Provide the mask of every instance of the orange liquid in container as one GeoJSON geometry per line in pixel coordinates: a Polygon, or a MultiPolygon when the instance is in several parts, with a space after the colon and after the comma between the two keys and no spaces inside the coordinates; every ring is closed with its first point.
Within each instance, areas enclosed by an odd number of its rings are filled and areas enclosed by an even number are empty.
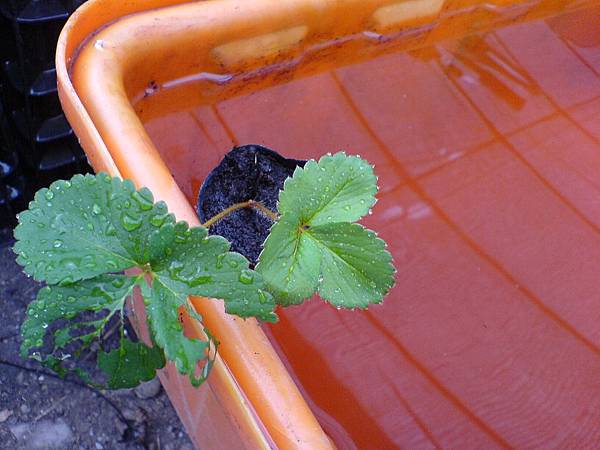
{"type": "Polygon", "coordinates": [[[275,85],[272,79],[254,93],[225,98],[221,91],[234,89],[228,76],[199,75],[196,88],[215,101],[209,104],[185,100],[187,107],[171,112],[161,109],[160,96],[177,95],[177,85],[135,104],[146,128],[191,203],[195,203],[202,180],[234,144],[259,143],[294,158],[312,158],[340,150],[360,155],[375,165],[381,191],[373,213],[362,222],[387,240],[397,268],[396,285],[383,304],[362,312],[339,311],[317,300],[278,311],[282,321],[265,329],[323,427],[340,448],[377,449],[447,447],[594,447],[600,440],[600,26],[598,8],[551,20],[528,22],[408,52],[389,53],[370,60],[275,85]]]}

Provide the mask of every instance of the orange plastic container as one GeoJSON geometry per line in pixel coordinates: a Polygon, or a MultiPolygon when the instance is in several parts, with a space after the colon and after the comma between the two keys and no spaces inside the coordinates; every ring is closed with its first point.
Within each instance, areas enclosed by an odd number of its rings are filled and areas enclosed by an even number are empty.
{"type": "MultiPolygon", "coordinates": [[[[307,158],[342,149],[372,161],[380,178],[381,200],[365,223],[387,239],[398,269],[397,285],[384,304],[362,312],[339,311],[315,301],[281,311],[281,323],[268,327],[226,316],[218,300],[192,299],[221,344],[220,356],[207,384],[196,391],[169,366],[160,377],[194,443],[200,448],[291,448],[568,447],[593,446],[600,441],[600,276],[600,49],[600,13],[596,1],[358,0],[219,0],[186,2],[182,0],[90,0],[70,19],[60,38],[57,54],[59,93],[66,113],[95,169],[133,179],[138,186],[148,186],[179,218],[197,226],[193,205],[204,176],[234,144],[257,143],[269,146],[290,157],[307,158]]],[[[189,322],[187,330],[201,337],[201,330],[189,322]]]]}

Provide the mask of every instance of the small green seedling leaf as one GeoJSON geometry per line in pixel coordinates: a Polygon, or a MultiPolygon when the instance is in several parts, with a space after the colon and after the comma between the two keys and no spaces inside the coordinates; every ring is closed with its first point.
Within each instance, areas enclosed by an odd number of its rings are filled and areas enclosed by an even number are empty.
{"type": "Polygon", "coordinates": [[[353,308],[366,308],[369,304],[381,302],[394,283],[394,269],[391,256],[385,248],[385,243],[372,232],[353,222],[367,214],[375,202],[376,178],[370,165],[359,157],[339,153],[332,156],[324,156],[318,162],[308,161],[304,167],[296,169],[292,178],[286,180],[278,205],[280,219],[273,227],[265,243],[256,270],[261,273],[270,291],[274,293],[279,304],[286,305],[301,303],[317,291],[323,299],[338,307],[353,308]]]}
{"type": "Polygon", "coordinates": [[[292,178],[288,178],[284,184],[284,189],[280,192],[278,211],[283,216],[297,217],[301,224],[311,226],[340,222],[353,222],[366,215],[375,202],[375,195],[377,191],[377,179],[373,172],[373,168],[364,160],[357,156],[348,156],[341,152],[332,156],[328,155],[322,157],[319,161],[309,160],[303,168],[297,166],[292,178]]]}
{"type": "Polygon", "coordinates": [[[178,229],[170,257],[156,264],[155,275],[165,286],[169,286],[174,292],[220,299],[224,299],[226,312],[243,317],[255,317],[266,322],[274,322],[278,319],[274,312],[275,302],[270,293],[266,291],[261,275],[249,269],[249,263],[242,255],[229,251],[230,245],[227,240],[219,236],[209,236],[205,228],[198,227],[188,230],[178,229]]]}
{"type": "MultiPolygon", "coordinates": [[[[48,284],[31,304],[22,327],[23,341],[20,354],[39,360],[62,376],[72,371],[91,384],[89,373],[77,368],[67,368],[63,362],[79,355],[101,336],[111,317],[120,317],[120,341],[117,349],[98,353],[98,364],[108,377],[107,385],[111,388],[132,387],[153,377],[168,358],[196,387],[205,380],[214,362],[218,342],[205,327],[206,341],[185,336],[180,316],[185,310],[198,322],[203,321],[187,298],[191,295],[222,299],[227,313],[274,322],[276,304],[298,304],[316,292],[337,307],[364,308],[383,299],[394,283],[394,267],[384,242],[371,231],[353,222],[365,215],[375,203],[376,178],[370,165],[360,158],[339,153],[308,163],[285,182],[279,201],[279,218],[266,241],[256,271],[251,270],[246,258],[230,251],[230,243],[218,236],[210,236],[204,227],[189,228],[186,222],[176,222],[163,202],[155,203],[149,189],[136,190],[133,183],[105,175],[77,175],[69,181],[59,181],[38,192],[28,210],[22,213],[15,231],[17,260],[28,274],[48,284]],[[137,285],[144,299],[153,347],[129,340],[124,331],[125,306],[137,285]],[[134,269],[135,276],[119,274],[125,269],[134,269]],[[63,321],[72,321],[58,329],[54,329],[63,321]],[[51,350],[42,355],[51,340],[51,350]]],[[[236,206],[243,207],[252,203],[245,202],[236,206]]]]}
{"type": "Polygon", "coordinates": [[[300,303],[314,293],[318,286],[321,270],[322,254],[315,242],[306,235],[300,227],[299,220],[294,217],[290,218],[283,214],[279,221],[272,227],[260,256],[256,270],[261,273],[269,288],[280,304],[284,305],[300,303]]]}
{"type": "Polygon", "coordinates": [[[174,238],[172,228],[175,221],[174,216],[169,214],[164,202],[154,203],[152,195],[148,189],[135,190],[133,183],[103,174],[96,175],[76,175],[69,181],[60,180],[51,184],[50,188],[38,191],[28,209],[19,215],[19,224],[15,230],[16,243],[13,250],[19,255],[17,260],[34,279],[52,284],[69,283],[107,273],[114,273],[137,266],[141,266],[153,259],[161,256],[174,238]]]}
{"type": "Polygon", "coordinates": [[[156,278],[152,285],[152,297],[148,299],[148,305],[147,309],[148,319],[154,334],[156,343],[163,348],[168,359],[175,362],[177,370],[183,374],[187,374],[192,384],[198,386],[204,381],[207,375],[205,370],[200,375],[196,375],[196,371],[199,361],[207,359],[207,364],[210,364],[210,341],[203,341],[186,337],[183,332],[183,327],[179,320],[179,309],[185,306],[187,295],[181,292],[176,292],[156,278]]]}
{"type": "Polygon", "coordinates": [[[206,228],[198,227],[189,229],[186,222],[176,222],[163,202],[154,203],[152,194],[145,188],[136,190],[131,182],[101,174],[74,177],[69,181],[59,181],[38,192],[28,210],[22,213],[15,231],[17,260],[28,274],[48,284],[31,305],[22,329],[24,340],[21,352],[24,357],[30,354],[31,350],[44,345],[45,329],[58,319],[72,320],[82,313],[108,310],[103,317],[71,323],[53,333],[53,350],[43,358],[39,349],[31,355],[63,375],[67,373],[61,362],[71,357],[65,349],[76,342],[81,345],[75,356],[100,336],[110,317],[118,312],[122,320],[126,301],[135,285],[140,286],[145,301],[155,346],[151,348],[126,340],[121,322],[121,342],[118,350],[99,354],[98,363],[109,375],[108,386],[115,388],[134,385],[149,378],[162,365],[160,357],[163,352],[196,386],[206,378],[213,362],[210,349],[218,344],[206,328],[207,342],[184,336],[178,318],[178,308],[184,306],[196,319],[200,319],[187,302],[187,296],[194,295],[223,299],[228,312],[244,317],[255,317],[267,321],[276,321],[274,298],[266,291],[261,275],[249,269],[248,262],[243,256],[229,251],[229,243],[221,237],[208,236],[206,228]],[[144,274],[132,277],[114,273],[136,268],[144,274]],[[205,360],[200,374],[196,374],[198,363],[205,360]],[[151,278],[151,284],[147,285],[145,278],[151,278]]]}
{"type": "Polygon", "coordinates": [[[393,285],[394,271],[391,254],[385,250],[385,242],[376,236],[374,232],[367,229],[356,223],[335,223],[316,226],[305,232],[321,249],[323,256],[323,268],[322,279],[318,289],[320,297],[339,307],[354,308],[365,308],[372,303],[379,303],[393,285]]]}
{"type": "Polygon", "coordinates": [[[132,294],[136,279],[121,275],[102,275],[93,279],[84,281],[68,286],[46,286],[39,291],[36,299],[28,306],[26,319],[22,325],[21,331],[23,338],[21,349],[21,356],[25,358],[29,356],[31,350],[42,347],[53,323],[61,319],[73,320],[77,319],[87,312],[96,313],[105,312],[104,316],[90,320],[71,321],[62,328],[53,333],[52,350],[42,357],[41,351],[34,352],[34,357],[42,362],[51,361],[54,370],[58,371],[57,367],[74,355],[67,352],[67,345],[72,344],[78,344],[74,351],[76,356],[89,347],[93,340],[100,336],[111,317],[116,313],[122,312],[126,299],[132,294]]]}
{"type": "Polygon", "coordinates": [[[108,352],[100,352],[98,355],[98,365],[109,377],[107,384],[109,388],[114,389],[130,388],[136,386],[143,381],[148,381],[155,377],[157,369],[164,367],[165,363],[164,355],[161,349],[157,347],[149,347],[140,342],[133,342],[125,338],[121,340],[119,348],[108,352]]]}

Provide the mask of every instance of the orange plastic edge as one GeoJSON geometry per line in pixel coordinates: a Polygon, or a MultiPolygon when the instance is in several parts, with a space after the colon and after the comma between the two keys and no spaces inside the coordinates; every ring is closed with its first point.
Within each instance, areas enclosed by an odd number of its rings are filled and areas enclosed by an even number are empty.
{"type": "MultiPolygon", "coordinates": [[[[402,15],[405,7],[392,8],[404,2],[384,0],[340,0],[334,1],[306,0],[220,0],[186,3],[179,0],[158,0],[119,2],[107,0],[91,0],[71,18],[60,38],[57,54],[57,72],[61,99],[66,114],[95,168],[133,179],[137,185],[150,187],[158,199],[165,200],[177,217],[194,225],[199,224],[195,213],[179,189],[132,108],[131,102],[151,81],[159,84],[203,71],[216,71],[224,66],[237,73],[258,68],[267,61],[294,57],[294,49],[320,40],[367,31],[384,33],[437,20],[441,14],[481,5],[467,0],[431,1],[432,8],[421,8],[418,17],[408,17],[406,21],[390,23],[380,19],[392,13],[402,15]],[[251,55],[243,43],[266,33],[281,44],[281,52],[265,55],[251,55]],[[292,36],[291,43],[282,42],[292,36]]],[[[209,384],[219,395],[225,409],[235,415],[252,447],[263,447],[269,444],[260,433],[261,422],[279,448],[330,448],[330,444],[273,349],[255,321],[244,321],[226,316],[219,302],[194,299],[208,326],[222,341],[221,354],[226,366],[219,360],[209,384]],[[260,421],[254,420],[253,407],[260,421]],[[252,406],[245,403],[246,396],[252,406]]],[[[583,7],[587,2],[542,2],[522,11],[532,18],[545,15],[548,4],[555,13],[564,6],[583,7]]],[[[459,23],[468,25],[462,32],[476,32],[488,26],[497,26],[493,15],[485,22],[485,7],[473,18],[459,23]]],[[[461,32],[458,26],[434,29],[422,34],[421,45],[461,32]]],[[[368,54],[366,44],[347,48],[348,61],[368,54]]],[[[500,6],[520,3],[499,0],[500,6]]],[[[459,14],[449,14],[449,20],[457,20],[459,14]]],[[[336,52],[345,53],[343,44],[336,52]]]]}
{"type": "MultiPolygon", "coordinates": [[[[97,61],[85,62],[86,72],[92,78],[90,86],[80,85],[75,89],[68,71],[76,59],[79,46],[107,24],[123,16],[148,9],[163,7],[182,2],[171,0],[127,2],[112,2],[104,0],[89,1],[71,17],[58,40],[56,64],[60,98],[64,110],[95,170],[132,179],[137,185],[150,187],[157,199],[164,200],[178,219],[187,221],[193,226],[199,224],[195,214],[179,190],[137,121],[126,97],[120,106],[106,104],[102,101],[94,108],[86,107],[81,100],[89,90],[114,92],[119,90],[121,72],[116,64],[106,71],[97,72],[97,61]],[[120,125],[130,124],[127,138],[121,132],[95,124],[94,112],[105,107],[104,114],[115,117],[120,125]],[[94,75],[106,75],[103,79],[109,86],[97,84],[94,75]],[[138,141],[133,146],[128,138],[138,141]]],[[[330,441],[324,433],[262,331],[255,320],[241,320],[226,315],[220,302],[194,298],[193,303],[201,312],[208,326],[221,342],[220,353],[208,382],[210,389],[215,392],[221,407],[237,425],[247,448],[270,448],[274,444],[279,448],[332,448],[330,441]],[[226,367],[223,360],[233,367],[226,367]]],[[[178,411],[190,435],[194,438],[197,433],[190,418],[178,411]]],[[[175,371],[170,369],[168,378],[162,377],[163,384],[179,383],[183,380],[173,380],[175,371]]],[[[199,337],[203,336],[202,328],[187,325],[199,337]]],[[[102,62],[121,63],[117,58],[102,58],[102,62]]],[[[201,438],[194,441],[197,445],[208,442],[201,438]]],[[[202,411],[205,416],[211,415],[212,411],[202,411]]]]}

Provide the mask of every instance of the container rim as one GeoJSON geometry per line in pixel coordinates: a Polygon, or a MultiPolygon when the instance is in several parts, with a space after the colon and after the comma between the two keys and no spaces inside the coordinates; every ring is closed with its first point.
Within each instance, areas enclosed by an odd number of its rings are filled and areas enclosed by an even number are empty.
{"type": "MultiPolygon", "coordinates": [[[[127,58],[123,58],[123,51],[94,51],[94,44],[104,40],[119,48],[134,52],[132,46],[147,45],[139,40],[140,29],[160,41],[165,25],[148,30],[148,23],[163,19],[176,10],[178,14],[201,14],[204,9],[214,9],[216,1],[187,3],[183,0],[138,0],[123,2],[108,0],[89,0],[72,15],[62,31],[57,45],[56,64],[59,95],[64,112],[95,170],[130,179],[139,187],[148,186],[159,200],[164,200],[179,220],[185,220],[192,226],[200,225],[194,209],[183,195],[139,121],[123,88],[123,78],[127,72],[127,58]],[[116,119],[110,123],[103,121],[106,116],[116,119]],[[97,95],[100,91],[111,95],[97,95]]],[[[332,443],[322,429],[266,336],[254,319],[243,320],[226,315],[221,301],[192,298],[193,303],[209,328],[221,341],[220,351],[208,382],[227,414],[232,415],[249,448],[332,448],[332,443]]],[[[179,415],[190,434],[194,427],[193,418],[178,410],[179,415]]],[[[160,377],[163,384],[180,384],[181,380],[175,381],[160,377]]],[[[204,336],[203,330],[196,324],[194,331],[197,337],[204,336]]],[[[172,26],[181,31],[175,22],[172,26]]]]}
{"type": "MultiPolygon", "coordinates": [[[[412,47],[423,46],[453,35],[435,25],[441,20],[456,21],[461,35],[482,31],[519,20],[528,20],[584,7],[594,0],[550,1],[494,0],[487,3],[476,0],[217,0],[197,1],[175,0],[89,0],[69,20],[59,38],[56,61],[59,95],[66,115],[95,169],[132,179],[136,185],[149,187],[159,200],[164,200],[179,220],[186,220],[192,227],[199,224],[194,208],[184,196],[145,130],[131,103],[151,83],[185,78],[205,70],[209,72],[220,63],[230,72],[238,73],[259,68],[266,61],[289,58],[297,47],[327,39],[336,45],[318,47],[324,61],[342,53],[348,62],[370,56],[366,47],[381,49],[392,43],[387,33],[403,33],[412,47]],[[360,36],[361,42],[337,40],[340,35],[360,36]],[[250,51],[257,46],[268,52],[264,55],[255,55],[250,51]],[[160,64],[151,78],[147,68],[160,64]],[[410,26],[418,32],[405,33],[410,26]],[[554,9],[543,8],[551,2],[554,9]]],[[[218,392],[225,407],[237,420],[252,446],[263,448],[274,445],[280,448],[331,448],[332,444],[315,418],[282,362],[256,321],[243,321],[226,315],[220,302],[194,299],[208,327],[222,340],[221,352],[209,383],[218,392]]],[[[194,425],[180,414],[189,431],[194,425]]]]}

